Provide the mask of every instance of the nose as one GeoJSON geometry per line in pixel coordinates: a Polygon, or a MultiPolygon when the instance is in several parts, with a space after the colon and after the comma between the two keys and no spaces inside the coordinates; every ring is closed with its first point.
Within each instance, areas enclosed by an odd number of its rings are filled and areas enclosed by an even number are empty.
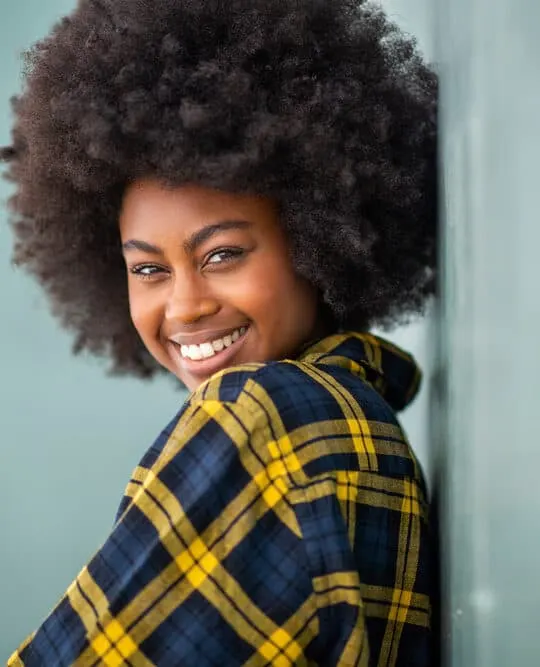
{"type": "Polygon", "coordinates": [[[171,288],[167,299],[165,316],[167,320],[175,320],[185,324],[191,324],[196,322],[205,317],[213,315],[219,311],[220,307],[218,300],[210,294],[205,287],[201,278],[194,276],[181,275],[175,277],[174,281],[171,281],[171,288]]]}

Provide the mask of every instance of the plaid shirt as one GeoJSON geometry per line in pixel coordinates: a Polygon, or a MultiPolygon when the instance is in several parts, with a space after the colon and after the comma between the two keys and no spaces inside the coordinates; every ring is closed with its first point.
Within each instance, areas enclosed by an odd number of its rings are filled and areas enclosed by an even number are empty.
{"type": "Polygon", "coordinates": [[[8,666],[183,666],[190,667],[323,665],[427,667],[431,665],[430,604],[433,548],[424,483],[417,463],[393,412],[407,405],[418,389],[419,372],[411,357],[371,334],[336,334],[309,347],[297,360],[245,365],[219,372],[192,394],[134,471],[110,537],[70,587],[46,621],[9,660],[8,666]]]}

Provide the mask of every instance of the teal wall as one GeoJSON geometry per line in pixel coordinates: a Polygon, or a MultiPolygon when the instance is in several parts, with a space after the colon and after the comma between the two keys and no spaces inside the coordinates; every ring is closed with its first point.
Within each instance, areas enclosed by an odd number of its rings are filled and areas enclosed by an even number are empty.
{"type": "Polygon", "coordinates": [[[444,549],[443,554],[446,652],[453,667],[527,667],[540,664],[540,597],[539,572],[540,518],[538,404],[540,393],[540,363],[539,340],[540,318],[540,166],[540,5],[537,0],[441,0],[437,1],[437,58],[442,73],[441,132],[444,232],[443,254],[444,270],[442,308],[439,331],[437,413],[445,447],[441,450],[444,549]]]}
{"type": "MultiPolygon", "coordinates": [[[[103,364],[92,359],[70,356],[71,337],[59,329],[49,314],[41,292],[30,280],[10,266],[10,239],[5,208],[0,208],[0,425],[0,662],[36,627],[107,534],[130,472],[160,429],[178,409],[183,398],[166,380],[150,384],[105,377],[103,364]]],[[[73,7],[73,0],[23,0],[7,5],[4,0],[0,13],[0,144],[9,142],[10,108],[7,100],[19,89],[21,68],[20,51],[47,32],[54,20],[73,7]]],[[[387,3],[394,16],[411,30],[417,25],[423,45],[428,50],[426,2],[395,0],[387,3]]],[[[426,423],[426,390],[405,416],[404,423],[427,467],[429,463],[426,423]]],[[[392,337],[412,351],[427,365],[426,340],[428,330],[423,322],[393,333],[392,337]]],[[[8,184],[0,183],[0,196],[4,201],[10,192],[8,184]]]]}

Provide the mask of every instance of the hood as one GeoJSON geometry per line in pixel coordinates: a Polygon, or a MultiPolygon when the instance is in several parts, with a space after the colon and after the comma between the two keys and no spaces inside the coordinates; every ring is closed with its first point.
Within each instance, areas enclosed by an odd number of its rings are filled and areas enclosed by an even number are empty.
{"type": "Polygon", "coordinates": [[[332,335],[312,344],[299,355],[298,360],[307,363],[342,367],[366,381],[378,392],[395,411],[400,411],[409,405],[418,393],[421,380],[421,370],[412,356],[393,344],[377,336],[367,333],[344,332],[332,335]]]}

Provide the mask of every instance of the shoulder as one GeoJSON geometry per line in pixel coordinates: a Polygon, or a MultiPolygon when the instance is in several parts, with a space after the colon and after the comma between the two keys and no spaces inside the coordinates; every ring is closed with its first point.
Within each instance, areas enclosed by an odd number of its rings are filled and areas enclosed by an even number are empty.
{"type": "Polygon", "coordinates": [[[285,406],[299,401],[318,393],[322,394],[326,392],[323,385],[317,377],[316,369],[300,362],[286,360],[247,364],[230,368],[215,374],[195,391],[191,400],[197,403],[211,400],[236,404],[247,409],[256,409],[257,402],[270,400],[274,403],[285,406]]]}
{"type": "Polygon", "coordinates": [[[386,402],[368,382],[342,368],[288,360],[243,365],[221,371],[204,383],[192,396],[191,401],[193,405],[224,404],[237,411],[265,417],[271,423],[280,420],[287,431],[310,423],[361,416],[371,420],[395,423],[395,414],[386,402]]]}
{"type": "Polygon", "coordinates": [[[389,478],[415,478],[422,483],[422,475],[407,439],[392,409],[368,382],[343,368],[300,362],[280,361],[233,367],[215,374],[191,395],[182,416],[169,436],[161,458],[161,464],[175,458],[174,470],[196,470],[204,460],[205,476],[214,470],[230,470],[237,462],[254,477],[267,471],[280,477],[289,475],[302,485],[311,479],[333,475],[338,471],[363,472],[389,478]]]}

